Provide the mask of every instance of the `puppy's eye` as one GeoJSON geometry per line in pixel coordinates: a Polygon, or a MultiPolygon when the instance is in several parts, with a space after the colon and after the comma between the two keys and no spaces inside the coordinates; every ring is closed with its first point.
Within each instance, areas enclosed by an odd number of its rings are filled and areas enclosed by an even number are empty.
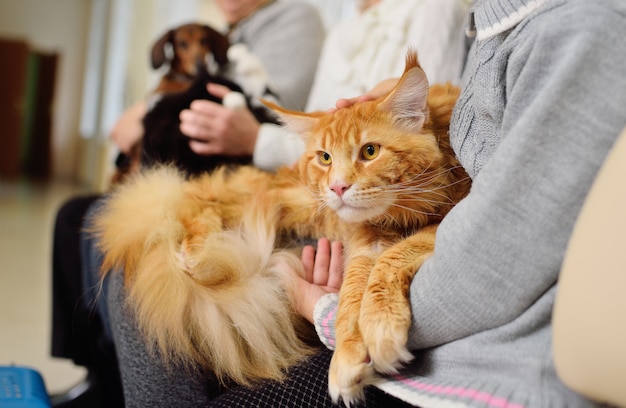
{"type": "Polygon", "coordinates": [[[177,42],[177,47],[183,49],[187,49],[188,45],[187,41],[182,40],[177,42]]]}
{"type": "Polygon", "coordinates": [[[361,150],[361,155],[362,159],[367,160],[372,160],[378,156],[380,149],[380,145],[372,144],[368,144],[364,146],[363,146],[361,150]]]}
{"type": "Polygon", "coordinates": [[[329,153],[322,151],[320,151],[316,154],[318,154],[318,159],[319,163],[325,166],[327,166],[331,164],[332,162],[332,158],[329,153]]]}

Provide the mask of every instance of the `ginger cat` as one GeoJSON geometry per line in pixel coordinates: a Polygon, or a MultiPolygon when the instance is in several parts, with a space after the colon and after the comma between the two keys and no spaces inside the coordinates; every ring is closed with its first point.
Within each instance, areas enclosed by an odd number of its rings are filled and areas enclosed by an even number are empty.
{"type": "Polygon", "coordinates": [[[358,103],[334,113],[317,112],[309,114],[293,112],[273,106],[284,122],[306,140],[306,150],[294,168],[283,168],[273,174],[250,167],[225,169],[187,181],[171,166],[147,171],[120,187],[106,203],[96,219],[95,231],[105,256],[104,269],[123,268],[129,300],[147,342],[167,360],[210,368],[219,378],[250,385],[260,379],[281,379],[285,369],[307,356],[311,349],[299,336],[302,323],[293,311],[286,272],[302,266],[295,256],[280,250],[293,237],[326,237],[344,242],[345,269],[336,324],[336,347],[330,367],[329,390],[335,402],[341,398],[348,405],[362,397],[364,386],[373,382],[377,372],[392,372],[412,358],[405,345],[411,318],[408,290],[412,276],[432,252],[437,224],[469,190],[471,182],[449,146],[448,130],[451,113],[460,91],[449,84],[429,86],[414,51],[408,51],[403,77],[388,95],[377,100],[358,103]]]}

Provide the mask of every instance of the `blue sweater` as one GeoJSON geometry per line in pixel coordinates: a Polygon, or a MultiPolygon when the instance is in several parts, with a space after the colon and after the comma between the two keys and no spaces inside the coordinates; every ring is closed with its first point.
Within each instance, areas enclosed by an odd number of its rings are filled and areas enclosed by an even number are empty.
{"type": "MultiPolygon", "coordinates": [[[[409,348],[415,351],[415,360],[404,372],[380,385],[386,391],[420,407],[461,406],[492,407],[584,407],[596,405],[566,388],[555,375],[551,347],[551,318],[562,260],[580,208],[601,164],[626,123],[626,3],[622,0],[477,0],[472,8],[476,37],[468,58],[462,94],[454,112],[450,135],[454,149],[473,180],[472,192],[450,212],[439,228],[434,256],[417,272],[410,289],[413,323],[409,335],[409,348]]],[[[316,325],[323,342],[332,347],[336,295],[327,295],[316,306],[316,325]]]]}

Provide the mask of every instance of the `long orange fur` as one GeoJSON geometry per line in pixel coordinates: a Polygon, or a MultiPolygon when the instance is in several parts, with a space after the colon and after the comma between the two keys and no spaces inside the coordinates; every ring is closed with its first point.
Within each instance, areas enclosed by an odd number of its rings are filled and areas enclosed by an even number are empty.
{"type": "Polygon", "coordinates": [[[166,360],[209,368],[220,378],[247,385],[262,379],[282,379],[284,370],[307,356],[311,349],[299,336],[299,320],[292,307],[287,272],[301,267],[296,257],[280,250],[286,236],[327,237],[345,243],[345,269],[336,324],[336,348],[330,367],[329,390],[335,402],[341,398],[348,404],[361,398],[363,387],[374,380],[377,372],[392,372],[412,357],[405,347],[410,319],[408,287],[414,273],[432,252],[437,224],[468,191],[471,182],[453,154],[447,134],[452,109],[459,91],[449,84],[430,87],[413,51],[409,51],[402,79],[386,97],[356,104],[333,113],[297,113],[274,107],[287,125],[302,135],[308,147],[294,168],[283,168],[272,174],[250,167],[222,170],[187,182],[173,169],[164,167],[144,172],[114,192],[97,218],[95,231],[105,255],[104,270],[123,268],[129,301],[148,344],[157,349],[166,360]],[[345,187],[346,194],[338,200],[337,185],[345,187]]]}

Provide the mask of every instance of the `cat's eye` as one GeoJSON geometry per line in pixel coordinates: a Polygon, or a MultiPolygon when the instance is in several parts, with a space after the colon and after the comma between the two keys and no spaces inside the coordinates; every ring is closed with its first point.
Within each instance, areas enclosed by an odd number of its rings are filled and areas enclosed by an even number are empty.
{"type": "Polygon", "coordinates": [[[326,165],[326,166],[331,164],[332,162],[332,158],[329,153],[323,151],[319,151],[318,154],[318,159],[321,165],[326,165]]]}
{"type": "Polygon", "coordinates": [[[380,145],[372,144],[368,144],[364,146],[363,146],[361,150],[361,155],[362,159],[368,160],[372,160],[378,156],[380,149],[380,145]]]}

